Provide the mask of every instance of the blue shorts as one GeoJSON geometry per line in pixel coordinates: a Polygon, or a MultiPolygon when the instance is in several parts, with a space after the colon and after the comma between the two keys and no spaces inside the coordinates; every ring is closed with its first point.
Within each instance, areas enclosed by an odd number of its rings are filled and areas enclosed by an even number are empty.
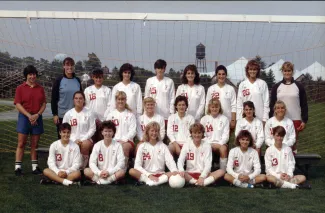
{"type": "Polygon", "coordinates": [[[19,113],[18,116],[17,129],[16,129],[18,133],[24,134],[27,135],[31,134],[32,135],[39,135],[43,133],[44,133],[43,123],[42,116],[41,114],[37,120],[37,125],[32,126],[28,118],[29,117],[27,117],[21,113],[19,113]]]}

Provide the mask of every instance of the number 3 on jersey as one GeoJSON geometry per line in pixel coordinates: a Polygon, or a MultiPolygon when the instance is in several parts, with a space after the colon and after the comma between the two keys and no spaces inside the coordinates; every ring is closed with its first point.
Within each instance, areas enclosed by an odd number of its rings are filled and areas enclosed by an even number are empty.
{"type": "Polygon", "coordinates": [[[278,161],[277,158],[273,158],[272,161],[272,166],[277,166],[278,165],[278,161]]]}
{"type": "Polygon", "coordinates": [[[247,96],[251,95],[250,94],[250,93],[249,89],[245,89],[241,91],[243,92],[242,93],[244,97],[247,96]]]}

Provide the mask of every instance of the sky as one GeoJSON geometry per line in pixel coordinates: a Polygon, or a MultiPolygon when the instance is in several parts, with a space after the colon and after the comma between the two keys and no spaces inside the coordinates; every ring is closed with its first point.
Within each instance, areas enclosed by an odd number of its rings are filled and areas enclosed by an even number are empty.
{"type": "MultiPolygon", "coordinates": [[[[202,42],[206,47],[207,71],[213,71],[215,60],[220,64],[229,65],[242,56],[249,59],[259,54],[269,64],[282,59],[291,61],[296,65],[295,69],[302,70],[317,60],[325,66],[325,24],[293,23],[224,22],[174,21],[148,21],[144,24],[142,20],[76,20],[32,19],[29,25],[25,19],[0,19],[0,51],[7,51],[17,57],[31,56],[53,60],[56,54],[64,53],[78,60],[87,59],[87,52],[95,52],[102,62],[110,68],[115,66],[119,67],[122,63],[129,62],[137,66],[152,70],[155,59],[162,58],[166,60],[169,68],[182,69],[187,65],[195,62],[195,46],[202,42]]],[[[61,2],[4,2],[1,3],[1,10],[30,10],[63,11],[114,12],[173,13],[231,14],[280,15],[311,15],[325,16],[325,2],[207,2],[158,2],[152,1],[140,2],[61,2]]]]}

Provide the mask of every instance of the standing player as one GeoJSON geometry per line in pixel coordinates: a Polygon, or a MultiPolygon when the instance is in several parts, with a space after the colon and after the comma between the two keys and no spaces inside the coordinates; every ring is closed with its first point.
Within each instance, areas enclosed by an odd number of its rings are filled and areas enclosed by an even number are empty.
{"type": "Polygon", "coordinates": [[[155,99],[156,103],[156,113],[162,116],[165,120],[165,124],[167,127],[167,121],[169,116],[174,113],[175,86],[173,80],[169,78],[164,76],[165,70],[167,65],[166,61],[160,59],[155,62],[154,67],[156,72],[156,76],[147,79],[145,89],[145,97],[151,97],[155,99]]]}
{"type": "Polygon", "coordinates": [[[161,116],[155,113],[155,100],[151,97],[146,97],[143,102],[144,108],[144,112],[137,120],[137,135],[139,142],[137,145],[136,150],[138,149],[139,145],[143,142],[144,142],[143,138],[145,127],[147,124],[153,121],[156,121],[160,126],[160,137],[163,138],[165,137],[165,125],[164,118],[161,116]]]}
{"type": "Polygon", "coordinates": [[[104,121],[101,126],[100,130],[104,138],[104,139],[95,144],[89,160],[89,168],[84,170],[85,176],[98,184],[109,184],[124,177],[125,173],[123,169],[125,166],[125,158],[121,144],[113,139],[114,135],[116,132],[116,128],[114,123],[110,121],[104,121]]]}
{"type": "Polygon", "coordinates": [[[254,103],[250,101],[246,101],[243,105],[244,110],[243,113],[243,118],[239,119],[237,122],[235,132],[235,136],[237,137],[240,131],[243,130],[248,130],[251,134],[253,138],[253,146],[259,154],[260,157],[261,153],[261,146],[263,145],[265,137],[264,138],[263,123],[257,117],[256,119],[254,103]]]}
{"type": "Polygon", "coordinates": [[[245,188],[253,188],[255,184],[263,182],[267,179],[264,174],[260,174],[261,172],[261,167],[258,152],[253,148],[253,138],[251,134],[248,130],[241,130],[236,138],[236,142],[235,143],[236,147],[230,150],[227,166],[227,173],[225,176],[225,180],[238,187],[245,188]]]}
{"type": "Polygon", "coordinates": [[[265,125],[265,142],[267,146],[272,146],[274,143],[273,131],[272,133],[273,128],[277,126],[281,126],[285,128],[286,132],[286,134],[284,138],[283,143],[290,147],[294,145],[296,139],[295,128],[294,130],[294,125],[291,119],[285,117],[286,113],[286,106],[284,102],[279,100],[275,103],[274,108],[274,116],[267,121],[265,125]]]}
{"type": "Polygon", "coordinates": [[[188,102],[189,106],[188,105],[187,113],[191,115],[195,118],[196,121],[199,121],[204,113],[205,97],[205,91],[204,87],[200,84],[200,76],[195,65],[188,65],[185,69],[182,75],[182,85],[179,85],[177,89],[176,96],[176,97],[180,95],[188,98],[188,102]]]}
{"type": "Polygon", "coordinates": [[[190,133],[189,129],[192,124],[194,124],[195,121],[193,116],[186,113],[186,111],[188,107],[188,99],[184,96],[179,96],[175,99],[175,103],[174,105],[177,112],[174,114],[169,116],[168,120],[167,135],[170,141],[169,145],[169,149],[172,154],[172,155],[176,155],[179,156],[181,149],[184,144],[188,142],[188,140],[190,137],[190,133]]]}
{"type": "Polygon", "coordinates": [[[223,113],[228,119],[230,122],[231,128],[234,129],[236,124],[236,94],[234,88],[226,83],[227,74],[227,70],[225,66],[221,65],[219,65],[216,69],[215,73],[217,81],[217,83],[209,87],[207,94],[206,100],[205,111],[207,111],[209,102],[212,98],[216,98],[220,100],[222,109],[224,110],[223,113]]]}
{"type": "Polygon", "coordinates": [[[114,86],[112,91],[111,110],[112,111],[116,108],[115,97],[115,96],[118,91],[122,91],[126,93],[127,97],[127,103],[131,110],[136,116],[137,117],[141,115],[142,113],[142,95],[140,86],[136,83],[132,81],[134,77],[135,73],[134,69],[132,65],[128,63],[126,63],[121,66],[119,71],[119,75],[121,82],[120,82],[114,86]]]}
{"type": "MultiPolygon", "coordinates": [[[[70,139],[71,130],[71,126],[67,123],[62,123],[59,128],[59,133],[62,138],[52,143],[49,150],[48,164],[49,168],[44,169],[43,175],[55,182],[61,183],[66,186],[73,184],[73,181],[80,179],[81,175],[79,170],[80,164],[80,152],[79,147],[74,141],[70,139]]],[[[46,182],[42,179],[41,184],[46,182]]]]}
{"type": "Polygon", "coordinates": [[[93,114],[88,108],[84,107],[85,103],[85,96],[83,92],[77,90],[73,97],[75,107],[67,112],[64,116],[63,121],[65,123],[70,123],[71,127],[71,140],[72,140],[79,145],[82,156],[82,162],[81,169],[85,168],[88,162],[90,152],[93,146],[92,136],[93,136],[96,130],[95,116],[93,114]]]}
{"type": "Polygon", "coordinates": [[[38,74],[37,70],[33,65],[29,65],[25,67],[23,72],[26,82],[25,82],[17,87],[16,90],[14,102],[17,110],[19,111],[17,124],[18,142],[16,152],[15,170],[15,174],[18,176],[22,175],[22,171],[21,166],[24,153],[25,146],[27,142],[28,136],[30,134],[31,145],[30,155],[31,153],[32,173],[35,174],[40,174],[42,173],[38,165],[37,154],[36,150],[40,136],[40,135],[44,133],[42,114],[46,107],[46,101],[44,89],[41,85],[37,84],[36,81],[38,74]]]}
{"type": "Polygon", "coordinates": [[[161,140],[159,132],[161,128],[157,122],[151,122],[146,125],[144,138],[145,142],[140,145],[136,155],[134,168],[130,169],[129,174],[134,178],[140,181],[145,183],[150,186],[160,185],[167,182],[170,176],[178,174],[176,165],[170,152],[165,144],[161,140]],[[165,173],[165,165],[167,166],[170,172],[165,173]]]}
{"type": "Polygon", "coordinates": [[[299,184],[303,183],[306,179],[306,177],[302,175],[298,175],[294,176],[293,174],[295,167],[295,160],[291,148],[283,144],[284,138],[286,131],[282,126],[277,126],[273,128],[274,144],[267,149],[265,155],[265,166],[267,177],[267,181],[273,184],[279,188],[289,188],[293,189],[297,188],[299,184]]]}
{"type": "Polygon", "coordinates": [[[212,146],[212,151],[220,155],[220,169],[226,170],[228,150],[228,145],[227,145],[229,138],[229,122],[226,116],[223,115],[223,110],[220,101],[216,98],[212,98],[208,104],[208,109],[207,114],[202,118],[200,122],[206,129],[205,134],[206,138],[204,139],[212,146]]]}
{"type": "Polygon", "coordinates": [[[211,173],[212,159],[212,153],[211,146],[203,141],[204,133],[204,129],[203,125],[199,123],[194,123],[196,124],[192,124],[190,128],[191,138],[188,143],[184,144],[182,149],[177,163],[179,171],[181,176],[185,178],[185,180],[191,184],[194,184],[198,186],[205,186],[209,185],[213,183],[217,180],[224,176],[225,172],[220,169],[211,173]],[[184,162],[186,162],[186,171],[184,171],[184,162]]]}
{"type": "Polygon", "coordinates": [[[256,117],[260,120],[265,124],[269,117],[269,92],[268,87],[265,81],[259,78],[261,70],[260,69],[260,65],[254,60],[250,60],[247,64],[245,68],[247,79],[240,83],[238,91],[237,102],[237,120],[239,120],[243,113],[243,103],[247,101],[251,101],[254,103],[256,111],[256,117]]]}
{"type": "Polygon", "coordinates": [[[124,169],[126,170],[128,166],[128,161],[131,154],[134,150],[135,143],[134,145],[133,138],[135,137],[136,133],[136,120],[135,116],[130,109],[127,103],[127,97],[126,93],[122,91],[118,91],[115,95],[115,97],[116,109],[112,111],[107,115],[105,120],[109,120],[113,122],[115,124],[116,128],[116,133],[114,137],[115,140],[121,144],[124,152],[125,158],[125,167],[124,169]]]}

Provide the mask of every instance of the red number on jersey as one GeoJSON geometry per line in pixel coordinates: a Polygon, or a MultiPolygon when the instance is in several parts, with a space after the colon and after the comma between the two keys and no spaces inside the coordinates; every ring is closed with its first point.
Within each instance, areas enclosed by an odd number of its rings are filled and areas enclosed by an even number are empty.
{"type": "Polygon", "coordinates": [[[143,160],[150,160],[151,158],[150,154],[148,153],[143,153],[143,160]]]}
{"type": "Polygon", "coordinates": [[[232,166],[236,167],[239,167],[239,161],[237,160],[235,160],[233,164],[235,164],[232,166]]]}
{"type": "Polygon", "coordinates": [[[272,166],[277,166],[278,165],[278,161],[277,158],[273,158],[272,161],[272,166]]]}
{"type": "Polygon", "coordinates": [[[95,100],[96,98],[96,94],[94,93],[90,94],[89,93],[90,100],[95,100]]]}
{"type": "Polygon", "coordinates": [[[116,125],[114,126],[119,126],[119,120],[117,119],[115,119],[111,121],[116,125]]]}
{"type": "Polygon", "coordinates": [[[103,160],[103,155],[101,154],[98,155],[98,160],[102,162],[103,160]]]}
{"type": "Polygon", "coordinates": [[[242,93],[244,97],[250,95],[250,93],[249,89],[245,89],[241,91],[243,92],[242,93]]]}
{"type": "Polygon", "coordinates": [[[173,124],[173,130],[174,132],[178,132],[178,125],[173,124]]]}
{"type": "Polygon", "coordinates": [[[60,154],[56,154],[56,161],[62,161],[62,155],[60,154]]]}
{"type": "Polygon", "coordinates": [[[186,161],[187,160],[194,160],[194,153],[187,153],[186,161]]]}
{"type": "Polygon", "coordinates": [[[157,92],[156,91],[156,87],[152,87],[151,89],[150,87],[150,94],[156,94],[157,92]]]}
{"type": "Polygon", "coordinates": [[[186,96],[184,97],[188,98],[188,94],[186,93],[182,93],[181,96],[186,96]]]}
{"type": "Polygon", "coordinates": [[[219,99],[219,94],[220,96],[219,92],[216,92],[212,93],[212,98],[216,98],[219,99]]]}
{"type": "Polygon", "coordinates": [[[73,126],[77,126],[77,119],[74,119],[70,120],[70,125],[73,126]]]}
{"type": "Polygon", "coordinates": [[[206,125],[206,131],[209,132],[213,131],[213,128],[211,123],[210,125],[206,125]]]}

